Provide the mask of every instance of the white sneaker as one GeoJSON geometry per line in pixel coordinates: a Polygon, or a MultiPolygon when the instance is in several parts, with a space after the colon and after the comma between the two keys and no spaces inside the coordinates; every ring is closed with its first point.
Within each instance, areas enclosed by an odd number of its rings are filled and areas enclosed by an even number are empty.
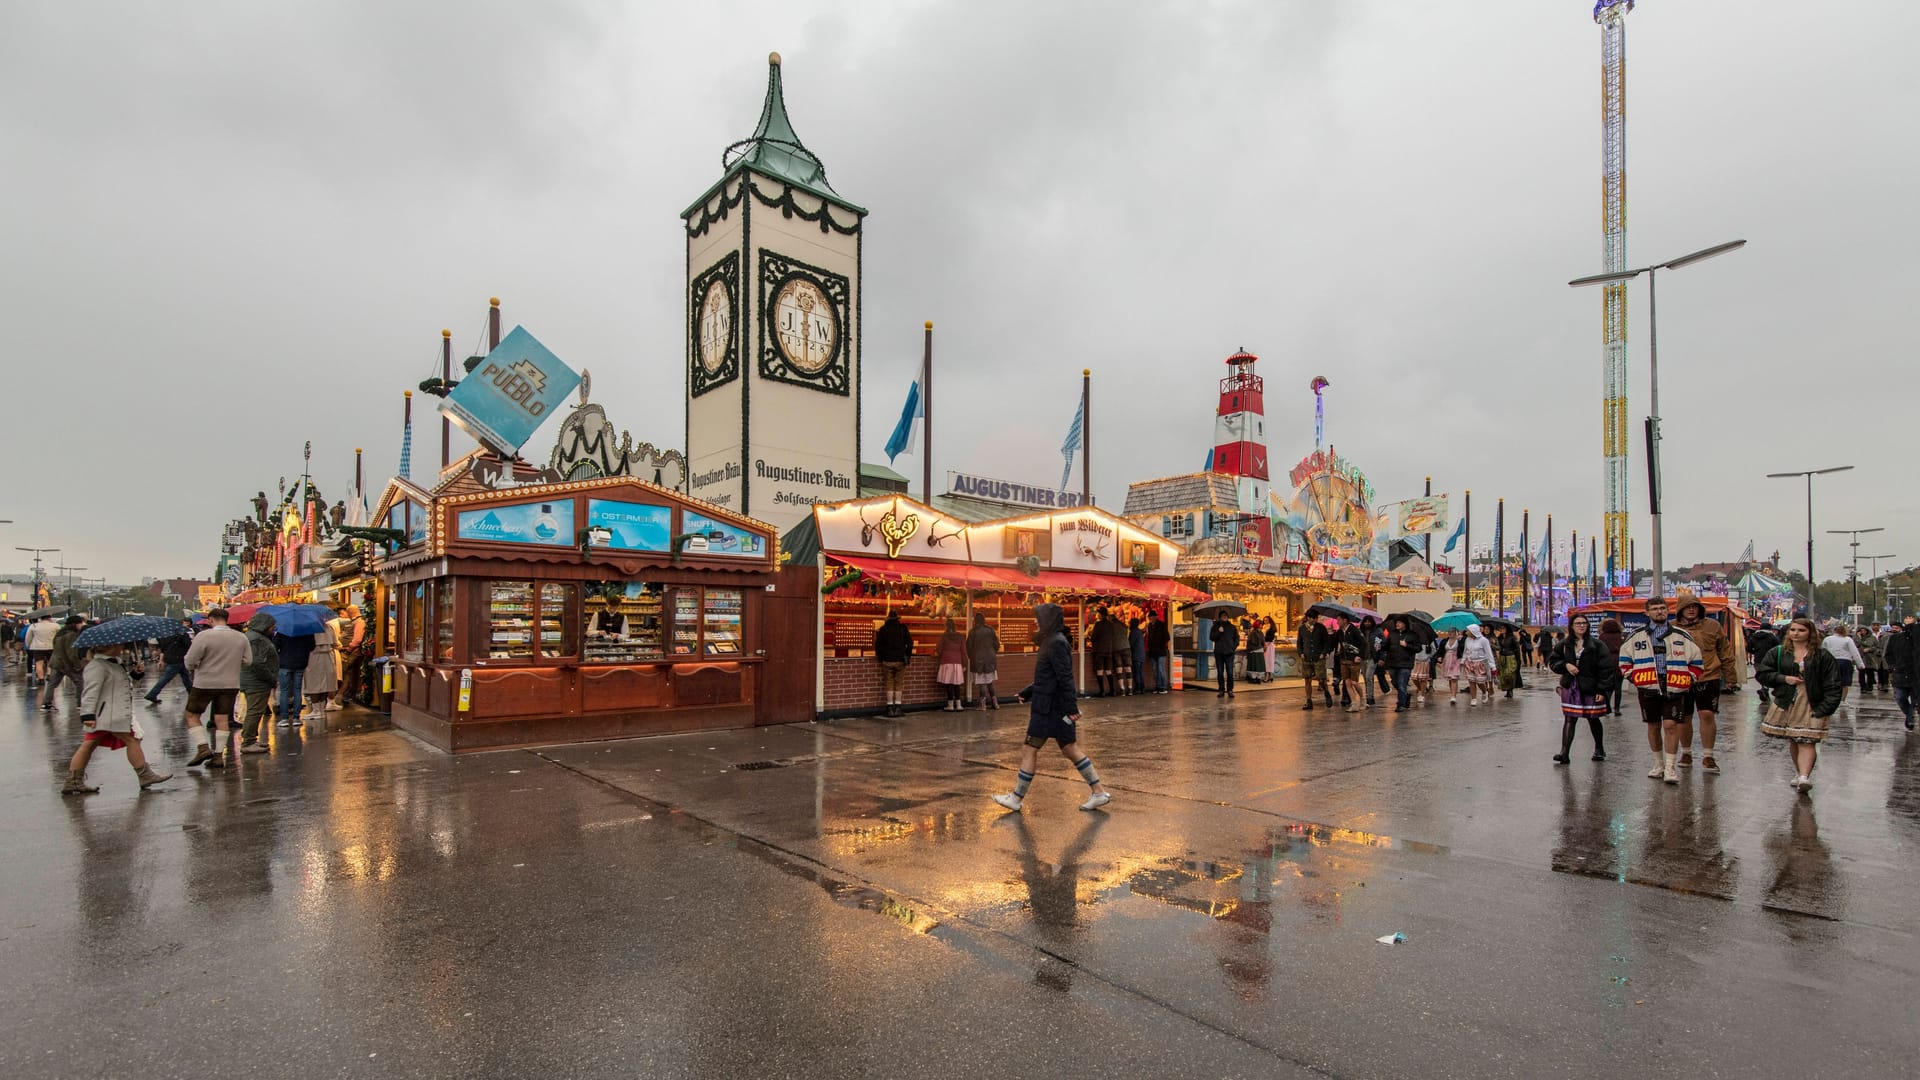
{"type": "Polygon", "coordinates": [[[1024,803],[1020,796],[1011,793],[991,795],[992,800],[1010,812],[1020,812],[1024,803]]]}
{"type": "Polygon", "coordinates": [[[1458,700],[1457,695],[1452,695],[1449,700],[1449,704],[1453,706],[1458,706],[1458,700]]]}
{"type": "Polygon", "coordinates": [[[1804,775],[1796,777],[1797,782],[1796,787],[1803,792],[1811,789],[1812,784],[1810,776],[1804,775]]]}
{"type": "Polygon", "coordinates": [[[1800,790],[1807,781],[1805,776],[1796,775],[1788,781],[1788,786],[1795,790],[1800,790]]]}
{"type": "Polygon", "coordinates": [[[1480,703],[1478,697],[1470,697],[1469,702],[1469,707],[1476,707],[1480,703]]]}
{"type": "Polygon", "coordinates": [[[1648,778],[1655,779],[1664,779],[1666,773],[1666,769],[1664,763],[1657,760],[1653,768],[1647,774],[1648,778]]]}
{"type": "Polygon", "coordinates": [[[1663,767],[1662,778],[1666,784],[1679,784],[1679,778],[1677,770],[1672,764],[1668,764],[1663,767]]]}
{"type": "Polygon", "coordinates": [[[1078,808],[1083,811],[1090,811],[1098,809],[1108,804],[1112,798],[1110,793],[1103,792],[1093,794],[1078,808]]]}

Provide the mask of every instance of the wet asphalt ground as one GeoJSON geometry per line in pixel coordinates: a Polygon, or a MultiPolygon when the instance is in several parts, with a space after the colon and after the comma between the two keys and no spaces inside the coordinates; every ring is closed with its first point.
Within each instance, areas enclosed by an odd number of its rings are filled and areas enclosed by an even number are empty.
{"type": "Polygon", "coordinates": [[[943,1077],[1110,1076],[1195,1077],[1914,1076],[1920,1042],[1920,738],[1905,735],[1887,697],[1871,696],[1825,745],[1810,796],[1789,791],[1785,749],[1759,735],[1752,694],[1727,699],[1719,777],[1688,771],[1676,787],[1652,781],[1640,723],[1609,719],[1609,761],[1595,764],[1583,730],[1570,767],[1556,767],[1558,703],[1542,688],[1484,708],[1299,712],[1297,690],[1090,701],[1082,739],[1116,798],[1105,814],[1076,811],[1086,786],[1050,748],[1023,815],[1006,815],[986,797],[1011,786],[1024,712],[916,715],[447,758],[385,728],[279,738],[273,753],[216,773],[187,769],[175,691],[149,716],[149,751],[178,778],[141,795],[121,754],[96,755],[91,798],[57,795],[79,718],[35,710],[11,667],[0,692],[0,1055],[7,1077],[943,1077]]]}

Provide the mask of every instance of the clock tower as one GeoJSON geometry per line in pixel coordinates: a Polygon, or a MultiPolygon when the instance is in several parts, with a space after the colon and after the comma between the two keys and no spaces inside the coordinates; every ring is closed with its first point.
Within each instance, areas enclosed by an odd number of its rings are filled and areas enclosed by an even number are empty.
{"type": "Polygon", "coordinates": [[[1245,554],[1264,556],[1273,555],[1269,493],[1268,447],[1264,432],[1263,379],[1253,372],[1257,357],[1243,349],[1226,359],[1230,374],[1220,382],[1214,447],[1209,471],[1236,476],[1239,516],[1234,531],[1245,554]]]}
{"type": "Polygon", "coordinates": [[[811,513],[812,504],[853,499],[859,495],[860,266],[864,211],[831,188],[820,160],[799,141],[785,110],[780,56],[771,54],[763,112],[752,135],[726,148],[721,178],[684,212],[687,270],[686,413],[688,492],[695,497],[775,525],[783,533],[811,513]]]}

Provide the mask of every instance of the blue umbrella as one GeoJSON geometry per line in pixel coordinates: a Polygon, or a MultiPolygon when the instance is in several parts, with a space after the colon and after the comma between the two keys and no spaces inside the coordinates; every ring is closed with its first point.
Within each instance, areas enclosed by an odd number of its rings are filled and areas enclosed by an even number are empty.
{"type": "Polygon", "coordinates": [[[275,632],[289,637],[316,634],[326,629],[326,624],[337,616],[332,608],[321,605],[297,604],[262,605],[256,612],[270,615],[275,621],[275,632]]]}
{"type": "Polygon", "coordinates": [[[1479,618],[1470,612],[1462,611],[1450,611],[1434,619],[1431,624],[1434,630],[1444,632],[1448,631],[1463,630],[1468,626],[1481,624],[1479,618]]]}
{"type": "Polygon", "coordinates": [[[76,648],[93,648],[102,646],[127,644],[184,635],[189,632],[176,619],[153,616],[126,616],[107,621],[83,631],[74,641],[76,648]]]}

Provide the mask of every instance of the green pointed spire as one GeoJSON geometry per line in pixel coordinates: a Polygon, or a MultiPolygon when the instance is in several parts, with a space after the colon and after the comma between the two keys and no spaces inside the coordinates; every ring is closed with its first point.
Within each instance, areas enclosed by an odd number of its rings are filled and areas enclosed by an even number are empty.
{"type": "Polygon", "coordinates": [[[820,159],[803,145],[793,127],[784,102],[781,59],[777,52],[769,54],[769,74],[762,114],[752,135],[728,148],[722,159],[728,176],[743,168],[750,169],[859,212],[865,212],[839,195],[830,185],[820,159]]]}

